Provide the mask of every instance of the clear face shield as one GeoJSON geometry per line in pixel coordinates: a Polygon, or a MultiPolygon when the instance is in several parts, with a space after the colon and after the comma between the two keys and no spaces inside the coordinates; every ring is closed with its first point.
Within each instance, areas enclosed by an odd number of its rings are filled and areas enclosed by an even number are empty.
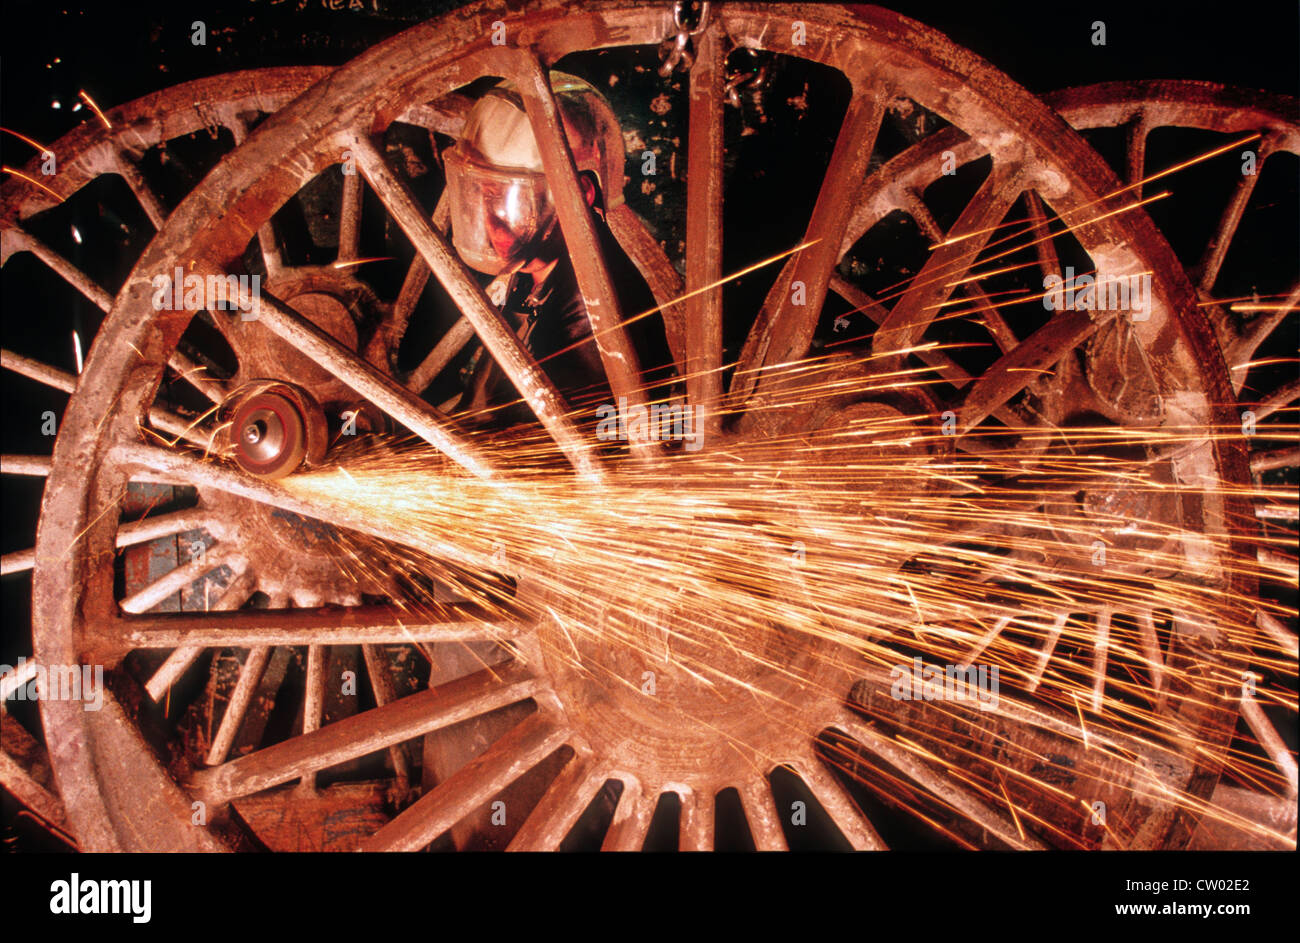
{"type": "Polygon", "coordinates": [[[477,271],[496,276],[527,261],[530,249],[547,234],[554,222],[553,204],[544,174],[523,169],[503,169],[491,166],[459,144],[444,152],[451,220],[453,246],[465,263],[477,271]]]}

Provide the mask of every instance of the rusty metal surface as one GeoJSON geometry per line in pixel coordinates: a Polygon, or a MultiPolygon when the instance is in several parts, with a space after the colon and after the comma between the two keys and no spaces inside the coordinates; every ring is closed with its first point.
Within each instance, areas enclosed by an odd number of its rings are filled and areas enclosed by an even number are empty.
{"type": "MultiPolygon", "coordinates": [[[[122,154],[139,154],[156,145],[198,131],[231,125],[243,115],[272,113],[332,71],[324,67],[293,67],[278,69],[259,69],[202,79],[176,86],[104,112],[114,131],[108,135],[99,123],[84,123],[50,146],[62,160],[59,173],[46,178],[41,172],[41,156],[31,159],[24,169],[28,175],[42,181],[64,200],[98,176],[119,172],[122,154]]],[[[19,220],[55,206],[58,199],[16,176],[0,184],[0,201],[8,220],[19,220]]]]}

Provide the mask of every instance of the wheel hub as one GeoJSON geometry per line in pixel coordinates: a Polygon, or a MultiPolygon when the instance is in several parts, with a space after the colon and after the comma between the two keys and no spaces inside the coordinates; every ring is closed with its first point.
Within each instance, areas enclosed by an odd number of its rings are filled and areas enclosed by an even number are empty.
{"type": "MultiPolygon", "coordinates": [[[[809,554],[802,539],[815,532],[817,515],[858,518],[872,495],[898,487],[886,477],[843,480],[814,470],[801,459],[812,448],[831,469],[844,458],[915,469],[932,457],[918,425],[884,403],[840,403],[802,407],[789,427],[803,430],[796,437],[772,431],[727,434],[714,453],[737,455],[735,501],[702,508],[690,530],[672,541],[672,559],[642,559],[575,610],[573,594],[555,593],[541,607],[553,615],[539,626],[539,640],[556,693],[570,719],[597,752],[644,781],[713,788],[746,779],[771,751],[803,749],[853,680],[856,657],[814,623],[786,624],[769,613],[817,611],[802,574],[817,565],[816,549],[809,554]],[[786,507],[814,513],[797,528],[748,503],[748,474],[770,478],[777,471],[775,488],[787,492],[786,507]],[[877,444],[864,450],[863,437],[877,444]]],[[[673,463],[676,469],[717,459],[704,456],[673,463]]]]}

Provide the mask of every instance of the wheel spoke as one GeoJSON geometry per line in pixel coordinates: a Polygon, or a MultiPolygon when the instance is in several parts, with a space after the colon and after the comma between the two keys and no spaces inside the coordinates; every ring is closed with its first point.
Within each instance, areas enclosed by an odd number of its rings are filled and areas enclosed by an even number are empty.
{"type": "Polygon", "coordinates": [[[114,167],[118,173],[126,182],[156,231],[162,229],[169,214],[160,197],[147,182],[132,156],[119,147],[115,153],[114,167]]]}
{"type": "MultiPolygon", "coordinates": [[[[699,39],[696,62],[691,70],[688,145],[685,277],[685,289],[688,294],[721,280],[723,259],[724,73],[725,56],[718,30],[710,27],[699,39]]],[[[721,286],[688,297],[685,303],[685,371],[688,402],[696,409],[696,426],[702,430],[707,442],[720,430],[720,407],[722,394],[723,325],[722,290],[721,286]]]]}
{"type": "MultiPolygon", "coordinates": [[[[500,312],[493,307],[466,267],[443,237],[430,224],[412,194],[365,136],[359,136],[353,144],[360,168],[378,197],[411,240],[465,317],[469,319],[485,346],[568,458],[582,474],[592,477],[599,475],[597,459],[590,445],[577,430],[568,416],[563,399],[550,380],[538,366],[500,312]]],[[[423,403],[406,390],[401,390],[404,396],[423,403]]]]}
{"type": "MultiPolygon", "coordinates": [[[[305,735],[320,729],[323,715],[325,689],[325,677],[328,658],[328,648],[319,644],[308,645],[302,732],[305,735]]],[[[312,790],[316,788],[316,775],[314,770],[303,775],[300,786],[305,789],[312,790]]]]}
{"type": "Polygon", "coordinates": [[[940,774],[909,751],[899,746],[847,713],[842,713],[836,720],[834,726],[868,750],[907,776],[930,793],[1017,850],[1038,849],[1045,847],[1035,839],[1021,836],[1015,824],[980,800],[967,788],[940,774]]]}
{"type": "MultiPolygon", "coordinates": [[[[983,318],[983,324],[1002,352],[1006,353],[1018,344],[1018,340],[977,282],[967,282],[961,286],[962,291],[974,304],[983,318]]],[[[922,233],[934,243],[941,242],[946,236],[920,195],[909,188],[904,195],[904,209],[917,222],[922,233]]]]}
{"type": "Polygon", "coordinates": [[[219,538],[225,529],[215,523],[210,513],[202,509],[188,509],[160,515],[147,517],[119,525],[116,538],[116,547],[122,548],[135,545],[186,531],[198,529],[207,529],[219,538]]]}
{"type": "Polygon", "coordinates": [[[968,272],[990,237],[992,228],[1000,223],[1022,190],[1018,177],[996,165],[949,231],[947,240],[937,246],[873,337],[873,352],[878,355],[904,351],[916,345],[933,319],[935,308],[950,296],[956,281],[968,272]]]}
{"type": "Polygon", "coordinates": [[[1054,275],[1059,276],[1061,272],[1061,265],[1051,238],[1050,229],[1041,197],[1033,190],[1026,190],[1024,195],[1027,215],[1032,227],[1035,251],[1038,258],[1040,273],[1044,278],[1054,275]]]}
{"type": "Polygon", "coordinates": [[[1264,419],[1280,409],[1294,404],[1300,397],[1300,378],[1284,385],[1262,400],[1253,410],[1257,420],[1264,419]]]}
{"type": "Polygon", "coordinates": [[[311,771],[327,768],[526,699],[537,691],[539,682],[516,662],[499,668],[483,671],[367,711],[216,767],[195,773],[190,781],[196,794],[215,804],[260,791],[300,777],[311,771]]]}
{"type": "Polygon", "coordinates": [[[969,668],[998,636],[1012,620],[1012,616],[1004,616],[997,619],[992,627],[983,635],[972,649],[962,660],[961,671],[969,668]]]}
{"type": "MultiPolygon", "coordinates": [[[[410,264],[397,298],[394,302],[390,318],[376,336],[384,335],[387,351],[391,351],[394,359],[407,330],[411,317],[432,274],[423,257],[417,252],[410,264]]],[[[450,212],[450,203],[445,192],[436,205],[432,220],[434,228],[441,234],[446,234],[450,212]]],[[[422,389],[414,391],[422,393],[422,389]]]]}
{"type": "Polygon", "coordinates": [[[887,846],[881,838],[868,818],[844,787],[823,766],[815,755],[810,754],[792,765],[799,776],[812,792],[820,804],[855,850],[886,850],[887,846]]]}
{"type": "Polygon", "coordinates": [[[838,134],[833,153],[806,231],[804,242],[818,241],[789,258],[769,293],[742,351],[729,398],[733,405],[744,402],[757,385],[762,367],[801,360],[807,353],[821,315],[827,288],[852,211],[857,201],[852,197],[860,191],[888,97],[857,87],[838,134]]]}
{"type": "Polygon", "coordinates": [[[636,779],[623,779],[624,786],[610,826],[602,843],[601,851],[638,851],[642,849],[654,814],[656,796],[648,792],[636,779]]]}
{"type": "Polygon", "coordinates": [[[1161,693],[1164,679],[1164,661],[1160,648],[1158,637],[1151,610],[1147,609],[1140,613],[1138,619],[1140,642],[1151,675],[1152,691],[1158,698],[1161,693]]]}
{"type": "Polygon", "coordinates": [[[69,394],[75,392],[78,380],[75,376],[67,372],[7,350],[0,350],[0,368],[6,369],[42,384],[69,394]]]}
{"type": "Polygon", "coordinates": [[[653,296],[662,308],[661,312],[667,342],[676,364],[686,364],[684,303],[677,303],[684,292],[681,277],[664,255],[662,249],[641,218],[623,202],[607,210],[606,215],[610,230],[646,280],[653,296]]]}
{"type": "MultiPolygon", "coordinates": [[[[417,254],[412,260],[396,300],[394,301],[387,341],[390,349],[395,352],[399,347],[413,313],[432,273],[422,257],[417,254]]],[[[439,209],[444,204],[440,200],[439,209]]],[[[435,212],[435,225],[438,216],[435,212]]],[[[418,393],[423,390],[414,390],[418,393]]]]}
{"type": "Polygon", "coordinates": [[[17,476],[46,477],[50,474],[51,457],[42,455],[30,455],[6,454],[0,457],[0,474],[17,476]]]}
{"type": "Polygon", "coordinates": [[[451,92],[434,101],[411,104],[395,121],[410,124],[455,138],[460,138],[467,115],[474,105],[474,100],[458,93],[451,92]]]}
{"type": "MultiPolygon", "coordinates": [[[[381,707],[399,699],[388,670],[388,663],[382,652],[373,644],[364,644],[362,648],[362,654],[377,705],[381,707]]],[[[409,756],[405,744],[395,744],[388,747],[389,756],[393,764],[399,794],[405,794],[409,788],[411,780],[409,756]]]]}
{"type": "Polygon", "coordinates": [[[1109,608],[1104,608],[1097,614],[1093,647],[1094,653],[1092,668],[1093,682],[1092,699],[1091,703],[1093,712],[1100,713],[1104,702],[1104,697],[1112,613],[1109,608]]]}
{"type": "Polygon", "coordinates": [[[0,557],[0,575],[8,575],[33,569],[34,565],[34,548],[7,553],[0,557]]]}
{"type": "Polygon", "coordinates": [[[712,850],[715,844],[715,796],[711,791],[706,793],[692,791],[681,795],[679,851],[705,851],[712,850]]]}
{"type": "Polygon", "coordinates": [[[1251,471],[1257,474],[1261,472],[1300,465],[1300,448],[1283,448],[1274,450],[1253,453],[1250,459],[1250,465],[1251,471]]]}
{"type": "MultiPolygon", "coordinates": [[[[509,68],[520,92],[554,200],[559,223],[585,305],[592,332],[613,396],[633,409],[646,404],[646,391],[642,388],[639,358],[625,328],[617,294],[579,182],[549,78],[533,53],[501,46],[494,51],[509,68]]],[[[634,455],[651,458],[657,451],[654,442],[629,442],[634,455]]]]}
{"type": "Polygon", "coordinates": [[[1142,192],[1141,182],[1144,176],[1145,160],[1147,141],[1151,128],[1145,115],[1139,115],[1125,126],[1125,155],[1126,183],[1133,188],[1134,195],[1140,200],[1142,192]]]}
{"type": "Polygon", "coordinates": [[[266,646],[250,649],[240,671],[239,676],[206,757],[206,763],[211,766],[224,762],[228,754],[262,678],[272,650],[266,646]]]}
{"type": "Polygon", "coordinates": [[[1038,659],[1034,669],[1030,676],[1026,689],[1029,693],[1033,693],[1039,685],[1048,665],[1070,614],[1062,612],[1057,614],[1052,626],[1048,631],[1038,655],[1038,659]]]}
{"type": "Polygon", "coordinates": [[[228,562],[232,564],[241,557],[227,546],[217,545],[187,563],[176,567],[160,578],[121,600],[119,604],[123,611],[129,613],[144,613],[170,596],[228,562]]]}
{"type": "MultiPolygon", "coordinates": [[[[0,367],[10,370],[35,381],[69,394],[75,393],[78,381],[76,376],[43,363],[6,350],[0,352],[0,367]]],[[[183,417],[154,405],[149,411],[149,419],[152,425],[178,439],[183,439],[206,450],[210,443],[211,434],[183,417]]]]}
{"type": "MultiPolygon", "coordinates": [[[[996,716],[1008,722],[1049,732],[1074,741],[1083,741],[1084,735],[1076,720],[1067,719],[1067,715],[1046,712],[1041,708],[1018,703],[1005,694],[995,701],[982,702],[977,710],[978,716],[996,716]]],[[[1086,736],[1092,746],[1121,751],[1148,753],[1158,748],[1151,742],[1134,737],[1114,729],[1088,729],[1086,736]]],[[[893,682],[888,673],[871,667],[858,669],[863,678],[887,695],[893,682]]],[[[948,705],[955,711],[965,712],[965,708],[955,703],[948,705]]]]}
{"type": "Polygon", "coordinates": [[[400,527],[378,523],[361,510],[336,505],[291,493],[282,485],[249,475],[236,468],[197,460],[170,450],[138,443],[122,443],[112,450],[113,461],[128,468],[130,480],[160,480],[170,483],[181,483],[196,487],[208,487],[393,542],[481,569],[491,569],[489,557],[468,552],[452,544],[415,537],[400,527]]]}
{"type": "Polygon", "coordinates": [[[105,313],[111,310],[114,298],[79,269],[40,240],[16,225],[5,228],[5,235],[16,242],[13,251],[29,250],[64,280],[105,313]]]}
{"type": "Polygon", "coordinates": [[[446,424],[433,408],[285,304],[264,292],[254,301],[255,319],[293,347],[308,357],[457,463],[479,477],[492,478],[492,468],[472,444],[464,440],[446,424]]]}
{"type": "Polygon", "coordinates": [[[1010,352],[1005,354],[970,388],[958,412],[958,435],[964,435],[996,410],[1005,405],[1033,381],[1058,363],[1072,350],[1095,332],[1098,326],[1085,311],[1068,310],[1059,312],[1010,352]]]}
{"type": "Polygon", "coordinates": [[[364,851],[416,851],[424,847],[471,812],[484,804],[563,745],[571,732],[545,713],[539,712],[528,717],[495,743],[485,752],[401,813],[366,842],[364,851]]]}
{"type": "Polygon", "coordinates": [[[360,233],[359,228],[364,196],[360,175],[355,172],[343,173],[343,182],[341,199],[337,256],[337,262],[350,262],[358,258],[360,233]]]}
{"type": "Polygon", "coordinates": [[[1277,310],[1260,313],[1245,332],[1223,353],[1230,370],[1234,391],[1238,393],[1245,382],[1247,371],[1243,368],[1253,357],[1258,348],[1284,320],[1290,312],[1300,306],[1300,284],[1297,284],[1277,310]]]}
{"type": "Polygon", "coordinates": [[[1193,275],[1202,291],[1210,294],[1259,177],[1263,164],[1271,149],[1271,140],[1266,138],[1261,141],[1257,150],[1257,167],[1255,173],[1239,175],[1231,198],[1225,209],[1193,275]]]}
{"type": "Polygon", "coordinates": [[[1261,610],[1256,612],[1256,625],[1292,658],[1300,656],[1300,639],[1294,631],[1288,628],[1278,619],[1266,612],[1261,610]]]}
{"type": "MultiPolygon", "coordinates": [[[[272,221],[268,220],[258,231],[257,236],[260,252],[268,278],[278,275],[283,267],[283,258],[272,221]]],[[[250,123],[237,117],[225,126],[231,132],[236,148],[242,147],[250,132],[250,123]]]]}
{"type": "Polygon", "coordinates": [[[572,758],[551,784],[512,840],[507,851],[537,851],[556,850],[608,777],[608,771],[599,767],[587,756],[581,754],[572,758]]]}
{"type": "Polygon", "coordinates": [[[1297,794],[1297,763],[1295,758],[1273,724],[1265,714],[1253,696],[1243,693],[1240,703],[1241,713],[1259,743],[1289,784],[1290,796],[1294,799],[1297,794]]]}
{"type": "Polygon", "coordinates": [[[417,395],[423,394],[430,384],[475,335],[474,327],[466,317],[460,317],[448,330],[427,356],[410,375],[407,382],[407,388],[417,395]]]}
{"type": "Polygon", "coordinates": [[[224,403],[228,395],[224,383],[206,376],[207,368],[196,363],[177,349],[169,359],[169,364],[183,380],[195,388],[212,402],[218,404],[224,403]]]}
{"type": "Polygon", "coordinates": [[[447,607],[438,622],[395,606],[376,605],[345,608],[281,609],[251,609],[217,614],[183,613],[138,616],[117,620],[113,627],[113,637],[123,650],[168,648],[177,646],[242,647],[273,645],[293,646],[327,644],[426,644],[510,639],[518,632],[518,626],[510,623],[485,621],[484,613],[469,608],[447,607]]]}
{"type": "Polygon", "coordinates": [[[1266,548],[1259,548],[1257,552],[1257,559],[1262,566],[1275,572],[1274,579],[1286,585],[1295,585],[1297,577],[1297,556],[1272,551],[1266,548]]]}
{"type": "Polygon", "coordinates": [[[752,779],[737,789],[757,851],[784,851],[789,849],[780,821],[780,817],[770,785],[766,779],[752,779]]]}
{"type": "MultiPolygon", "coordinates": [[[[113,308],[113,297],[78,268],[33,236],[18,227],[14,226],[5,230],[5,234],[17,242],[13,251],[28,249],[64,280],[106,314],[113,308]]],[[[195,366],[178,351],[169,362],[185,380],[189,382],[215,402],[221,402],[212,393],[214,381],[195,376],[195,366]]]]}
{"type": "MultiPolygon", "coordinates": [[[[873,299],[866,293],[838,275],[833,275],[829,287],[878,325],[888,316],[889,311],[873,299]]],[[[959,390],[971,383],[973,378],[941,350],[924,349],[916,352],[917,358],[934,369],[937,375],[959,390]]],[[[1008,408],[1000,407],[991,413],[1011,427],[1020,427],[1024,421],[1008,408]]]]}

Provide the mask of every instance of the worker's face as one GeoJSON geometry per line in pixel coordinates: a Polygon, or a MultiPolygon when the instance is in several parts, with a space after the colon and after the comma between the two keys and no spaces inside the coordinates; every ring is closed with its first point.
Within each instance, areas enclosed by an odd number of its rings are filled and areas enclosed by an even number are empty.
{"type": "Polygon", "coordinates": [[[553,206],[544,175],[524,170],[505,170],[493,167],[458,145],[446,151],[447,189],[450,204],[453,245],[468,266],[486,274],[496,275],[525,263],[549,229],[553,218],[553,206]]]}

